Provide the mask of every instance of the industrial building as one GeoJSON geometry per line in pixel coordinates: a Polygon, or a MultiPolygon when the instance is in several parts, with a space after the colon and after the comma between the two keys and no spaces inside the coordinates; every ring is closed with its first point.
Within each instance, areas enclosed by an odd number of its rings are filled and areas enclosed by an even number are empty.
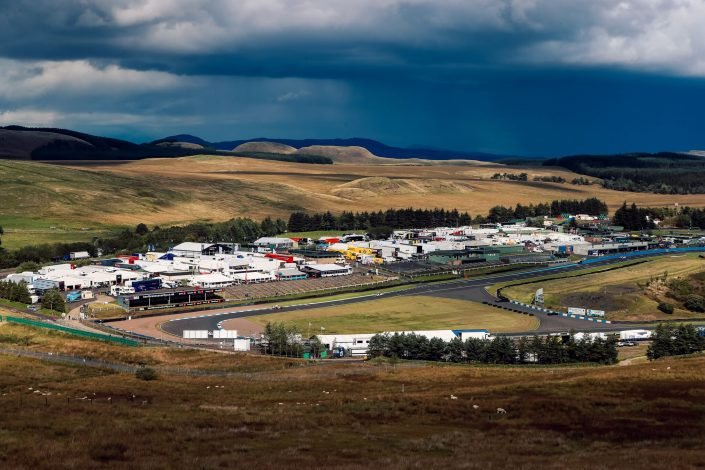
{"type": "Polygon", "coordinates": [[[235,252],[239,247],[238,245],[226,243],[204,243],[184,242],[173,247],[170,251],[174,256],[178,256],[190,258],[196,258],[202,256],[211,256],[217,254],[226,254],[235,252]]]}
{"type": "Polygon", "coordinates": [[[576,245],[573,249],[573,253],[584,256],[598,256],[623,253],[643,250],[647,250],[649,247],[647,242],[627,242],[625,243],[607,243],[584,245],[576,245]]]}
{"type": "Polygon", "coordinates": [[[131,312],[148,310],[173,308],[223,302],[223,298],[219,295],[222,289],[212,288],[177,288],[118,295],[117,301],[119,305],[131,312]]]}
{"type": "Polygon", "coordinates": [[[295,243],[292,239],[288,238],[274,237],[263,237],[258,239],[253,243],[256,247],[261,248],[265,248],[271,250],[286,250],[294,248],[295,243]]]}
{"type": "Polygon", "coordinates": [[[495,249],[483,249],[479,250],[439,250],[431,252],[428,257],[428,260],[435,263],[452,265],[457,266],[482,262],[498,262],[500,251],[495,249]]]}
{"type": "Polygon", "coordinates": [[[352,268],[349,266],[343,266],[336,264],[310,264],[302,266],[301,270],[305,273],[314,278],[323,277],[343,276],[352,274],[352,268]]]}

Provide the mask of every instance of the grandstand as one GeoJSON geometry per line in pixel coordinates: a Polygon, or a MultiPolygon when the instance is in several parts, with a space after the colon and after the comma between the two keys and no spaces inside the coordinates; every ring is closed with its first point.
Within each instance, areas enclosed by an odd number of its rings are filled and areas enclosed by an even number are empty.
{"type": "Polygon", "coordinates": [[[356,286],[373,285],[392,281],[397,278],[390,277],[367,275],[359,273],[355,273],[351,275],[338,277],[311,278],[304,280],[298,280],[260,284],[238,285],[224,289],[223,294],[227,300],[241,300],[274,297],[288,295],[303,294],[311,292],[342,288],[356,286]]]}

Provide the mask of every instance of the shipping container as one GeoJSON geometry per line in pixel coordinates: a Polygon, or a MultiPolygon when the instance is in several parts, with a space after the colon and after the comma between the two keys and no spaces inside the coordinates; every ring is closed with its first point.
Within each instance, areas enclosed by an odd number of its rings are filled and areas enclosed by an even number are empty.
{"type": "Polygon", "coordinates": [[[620,340],[645,340],[651,338],[652,332],[648,330],[625,330],[619,332],[620,340]]]}
{"type": "Polygon", "coordinates": [[[237,338],[237,330],[226,330],[221,329],[217,330],[213,330],[213,338],[216,339],[232,339],[237,338]]]}
{"type": "Polygon", "coordinates": [[[184,339],[207,339],[208,337],[208,330],[184,330],[182,334],[184,339]]]}

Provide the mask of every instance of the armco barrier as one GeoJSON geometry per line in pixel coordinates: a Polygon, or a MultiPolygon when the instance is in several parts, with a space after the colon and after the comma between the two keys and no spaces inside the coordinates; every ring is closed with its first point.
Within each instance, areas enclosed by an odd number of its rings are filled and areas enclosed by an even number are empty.
{"type": "Polygon", "coordinates": [[[15,323],[35,327],[49,329],[87,338],[116,343],[118,344],[130,346],[137,346],[140,344],[136,341],[116,336],[110,336],[77,329],[70,328],[46,322],[36,321],[18,317],[5,316],[5,320],[11,323],[15,323]]]}
{"type": "Polygon", "coordinates": [[[562,316],[596,323],[611,324],[611,321],[607,320],[600,319],[579,315],[565,313],[544,308],[529,304],[522,303],[515,300],[510,300],[510,303],[534,310],[540,311],[545,313],[549,313],[558,314],[562,316]]]}

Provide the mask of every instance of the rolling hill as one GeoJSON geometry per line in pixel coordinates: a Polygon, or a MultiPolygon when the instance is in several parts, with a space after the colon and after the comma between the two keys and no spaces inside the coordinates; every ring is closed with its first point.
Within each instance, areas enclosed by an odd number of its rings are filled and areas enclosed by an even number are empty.
{"type": "MultiPolygon", "coordinates": [[[[182,136],[186,139],[163,139],[151,143],[137,144],[125,140],[96,136],[65,129],[51,128],[27,128],[18,126],[0,127],[0,159],[12,159],[50,161],[122,161],[139,160],[147,158],[169,158],[199,155],[217,155],[240,156],[236,153],[213,149],[209,143],[204,141],[201,143],[190,136],[182,136]]],[[[278,151],[270,153],[258,153],[252,152],[247,155],[252,158],[303,163],[330,164],[333,160],[321,155],[290,155],[278,151]]]]}
{"type": "Polygon", "coordinates": [[[6,158],[30,160],[133,160],[152,157],[171,157],[191,155],[199,153],[203,153],[203,149],[186,149],[182,147],[146,144],[142,145],[123,140],[96,136],[65,129],[49,128],[27,128],[18,126],[0,127],[0,158],[6,158]]]}
{"type": "Polygon", "coordinates": [[[493,161],[504,157],[489,154],[426,149],[407,149],[392,147],[370,139],[311,139],[299,140],[266,138],[212,143],[193,135],[179,134],[147,143],[139,144],[123,140],[92,135],[65,129],[53,128],[29,128],[18,126],[0,127],[0,158],[47,161],[102,160],[137,160],[148,158],[181,157],[201,154],[214,155],[244,156],[267,160],[290,161],[298,163],[330,163],[335,162],[356,163],[393,163],[401,159],[417,163],[421,160],[470,160],[493,161]]]}
{"type": "MultiPolygon", "coordinates": [[[[231,151],[245,144],[254,143],[260,144],[267,143],[279,144],[300,150],[307,148],[319,149],[323,147],[357,147],[365,149],[375,156],[380,157],[399,159],[451,160],[464,160],[497,161],[511,156],[486,153],[426,148],[422,147],[412,148],[393,147],[374,140],[365,138],[305,139],[290,139],[268,138],[263,137],[243,140],[233,140],[214,142],[208,142],[199,137],[186,134],[180,134],[167,137],[154,142],[174,141],[194,143],[219,150],[231,151]]],[[[310,149],[307,153],[311,153],[310,149]]]]}
{"type": "Polygon", "coordinates": [[[235,153],[270,153],[289,154],[296,153],[297,149],[293,147],[275,142],[247,142],[239,145],[231,150],[235,153]]]}

